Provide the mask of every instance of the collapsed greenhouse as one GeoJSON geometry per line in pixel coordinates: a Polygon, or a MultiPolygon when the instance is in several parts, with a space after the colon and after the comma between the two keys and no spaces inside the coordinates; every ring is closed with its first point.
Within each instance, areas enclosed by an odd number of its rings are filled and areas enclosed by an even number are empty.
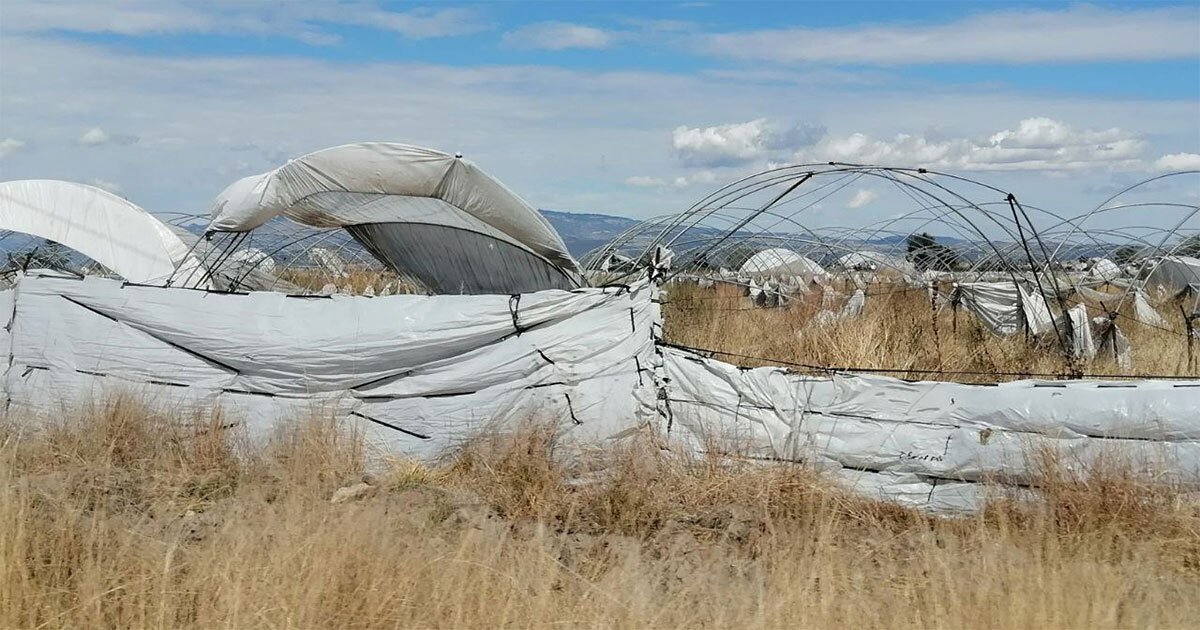
{"type": "Polygon", "coordinates": [[[1082,464],[1115,449],[1186,483],[1200,483],[1200,382],[1193,352],[1200,271],[1196,205],[1152,202],[1177,216],[1171,229],[1111,225],[1122,211],[1149,207],[1136,186],[1075,218],[1036,208],[993,186],[925,170],[849,165],[796,165],[733,181],[682,213],[644,222],[576,262],[557,233],[530,205],[463,157],[393,143],[366,143],[316,151],[263,174],[239,180],[218,195],[205,222],[192,217],[166,222],[124,200],[78,184],[40,181],[0,183],[0,229],[61,244],[90,259],[89,265],[61,264],[32,252],[8,257],[11,287],[0,293],[7,319],[1,343],[9,358],[2,391],[10,413],[60,411],[73,401],[132,390],[156,403],[224,409],[252,436],[264,436],[280,423],[317,408],[356,426],[383,450],[431,458],[482,430],[500,430],[531,419],[553,420],[579,445],[648,438],[668,449],[816,464],[865,493],[936,509],[973,509],[994,481],[1020,486],[1030,477],[1028,448],[1049,449],[1082,464]],[[905,308],[915,314],[907,335],[924,363],[845,365],[804,353],[786,360],[676,330],[690,317],[712,326],[744,324],[773,348],[807,348],[849,330],[856,337],[905,308]],[[866,180],[894,188],[910,210],[862,227],[819,226],[807,218],[822,201],[866,180]],[[1055,371],[1006,373],[984,359],[1007,353],[1036,359],[1055,371]],[[1171,374],[1148,369],[1142,353],[1165,354],[1181,363],[1171,374]]]}

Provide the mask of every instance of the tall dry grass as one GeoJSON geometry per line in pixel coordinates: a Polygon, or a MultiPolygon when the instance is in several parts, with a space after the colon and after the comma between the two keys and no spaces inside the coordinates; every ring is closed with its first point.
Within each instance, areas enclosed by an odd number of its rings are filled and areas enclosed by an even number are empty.
{"type": "Polygon", "coordinates": [[[6,418],[0,444],[0,628],[797,627],[1185,628],[1200,624],[1200,512],[1181,496],[1112,468],[1095,476],[1066,474],[1047,461],[1044,499],[1030,504],[999,498],[977,517],[941,519],[841,493],[814,471],[796,467],[678,459],[638,442],[574,460],[558,456],[554,433],[534,424],[513,434],[481,437],[433,466],[395,460],[384,471],[367,474],[365,449],[356,435],[321,417],[299,419],[261,446],[239,440],[229,418],[166,415],[128,398],[116,398],[36,428],[29,418],[6,418]],[[366,479],[358,500],[330,503],[334,490],[366,479]]]}
{"type": "MultiPolygon", "coordinates": [[[[703,290],[693,285],[669,286],[664,313],[666,340],[678,344],[818,367],[888,368],[898,370],[892,375],[909,378],[942,379],[969,382],[1012,380],[1029,373],[1070,376],[1074,373],[1100,374],[1200,376],[1200,371],[1189,369],[1186,333],[1176,305],[1169,305],[1162,313],[1169,325],[1164,329],[1143,325],[1132,319],[1131,305],[1123,308],[1119,322],[1131,345],[1130,367],[1120,368],[1112,355],[1104,352],[1091,361],[1067,361],[1055,339],[1030,340],[1021,335],[1005,339],[996,337],[964,308],[932,310],[926,290],[889,290],[884,286],[873,288],[878,294],[868,295],[862,315],[826,324],[817,323],[813,316],[823,307],[819,291],[799,297],[782,308],[755,308],[743,294],[740,287],[726,284],[703,290]]],[[[767,361],[717,355],[722,359],[745,365],[771,364],[767,361]]],[[[1100,304],[1085,300],[1090,316],[1105,314],[1100,304]]]]}

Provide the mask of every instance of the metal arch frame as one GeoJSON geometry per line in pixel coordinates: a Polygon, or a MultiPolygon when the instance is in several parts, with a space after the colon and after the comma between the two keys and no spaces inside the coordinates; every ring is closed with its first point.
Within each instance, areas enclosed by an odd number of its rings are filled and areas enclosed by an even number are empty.
{"type": "MultiPolygon", "coordinates": [[[[1063,253],[1085,251],[1107,256],[1115,245],[1133,244],[1141,247],[1138,258],[1159,254],[1155,267],[1184,242],[1169,245],[1200,215],[1200,206],[1167,202],[1132,202],[1112,205],[1113,201],[1154,181],[1200,172],[1184,171],[1159,175],[1126,187],[1088,212],[1075,216],[1025,204],[1003,189],[966,176],[920,168],[894,167],[830,162],[780,166],[742,177],[717,188],[679,213],[660,216],[635,225],[583,257],[585,268],[595,271],[604,260],[617,252],[642,261],[657,247],[679,248],[687,253],[682,266],[665,275],[665,280],[701,262],[727,258],[728,250],[751,243],[783,247],[811,258],[816,251],[831,255],[867,245],[882,235],[901,236],[940,226],[966,241],[969,274],[1004,273],[1014,281],[1031,280],[1037,283],[1040,294],[1058,300],[1057,311],[1067,311],[1066,290],[1083,286],[1068,274],[1060,287],[1063,253]],[[800,216],[819,202],[866,176],[890,182],[916,206],[912,210],[856,228],[810,227],[800,216]],[[1142,225],[1088,230],[1090,220],[1114,211],[1149,207],[1184,209],[1186,215],[1167,229],[1142,225]],[[997,195],[1000,199],[976,202],[958,184],[997,195]],[[738,202],[771,193],[764,205],[738,202]]],[[[1122,294],[1114,294],[1116,305],[1103,304],[1111,312],[1119,311],[1145,282],[1134,279],[1122,294]]],[[[882,253],[896,257],[904,241],[896,238],[882,253]]],[[[638,269],[617,274],[617,279],[626,279],[638,269]]],[[[815,260],[829,260],[823,254],[815,260]]]]}

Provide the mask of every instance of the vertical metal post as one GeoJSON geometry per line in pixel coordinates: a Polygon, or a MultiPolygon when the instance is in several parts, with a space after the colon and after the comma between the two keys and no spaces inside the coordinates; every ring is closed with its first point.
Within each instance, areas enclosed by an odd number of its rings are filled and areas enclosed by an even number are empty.
{"type": "Polygon", "coordinates": [[[1195,323],[1196,319],[1200,318],[1200,314],[1196,313],[1188,314],[1182,305],[1180,305],[1180,310],[1184,321],[1187,338],[1187,370],[1195,370],[1195,360],[1194,343],[1197,336],[1195,323]]]}
{"type": "Polygon", "coordinates": [[[931,311],[931,318],[935,342],[935,348],[939,371],[944,369],[938,324],[937,309],[937,301],[938,293],[935,281],[931,280],[928,285],[931,311]]]}

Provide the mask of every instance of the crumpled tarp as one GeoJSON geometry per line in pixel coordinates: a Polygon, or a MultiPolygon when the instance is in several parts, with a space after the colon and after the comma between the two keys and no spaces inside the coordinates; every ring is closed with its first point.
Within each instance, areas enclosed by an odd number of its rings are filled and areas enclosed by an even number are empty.
{"type": "Polygon", "coordinates": [[[368,142],[328,148],[299,157],[269,172],[235,181],[215,199],[209,230],[246,232],[281,214],[306,225],[325,227],[394,223],[431,224],[504,239],[495,242],[517,243],[571,277],[573,286],[581,285],[581,270],[556,231],[543,216],[504,185],[464,158],[410,145],[381,142],[368,142]]]}
{"type": "Polygon", "coordinates": [[[985,494],[981,482],[1024,483],[1037,474],[1037,453],[1054,453],[1068,466],[1086,466],[1090,460],[1116,451],[1164,478],[1177,477],[1195,484],[1200,466],[1200,384],[1194,381],[1073,382],[1021,381],[991,385],[971,385],[943,382],[909,382],[887,377],[862,375],[807,376],[772,367],[747,369],[667,347],[663,363],[669,390],[664,406],[673,440],[692,450],[816,464],[834,471],[862,492],[923,507],[967,510],[977,508],[985,494]]]}
{"type": "Polygon", "coordinates": [[[660,316],[651,285],[490,296],[297,297],[270,292],[237,294],[126,285],[107,279],[26,276],[5,294],[13,316],[8,337],[11,361],[3,383],[11,409],[53,410],[118,389],[173,405],[220,405],[245,422],[252,436],[261,435],[315,407],[333,410],[341,417],[362,423],[374,442],[414,455],[433,454],[491,425],[504,426],[523,420],[553,420],[574,433],[603,439],[648,419],[653,410],[654,331],[660,316]]]}
{"type": "Polygon", "coordinates": [[[956,284],[954,290],[964,306],[983,323],[986,328],[998,336],[1011,336],[1027,329],[1033,336],[1054,330],[1053,320],[1048,306],[1043,296],[1019,283],[1008,282],[968,282],[956,284]]]}
{"type": "Polygon", "coordinates": [[[1161,327],[1165,327],[1167,323],[1155,308],[1148,301],[1145,291],[1139,289],[1134,291],[1133,300],[1133,304],[1134,316],[1137,321],[1152,326],[1161,327]]]}

